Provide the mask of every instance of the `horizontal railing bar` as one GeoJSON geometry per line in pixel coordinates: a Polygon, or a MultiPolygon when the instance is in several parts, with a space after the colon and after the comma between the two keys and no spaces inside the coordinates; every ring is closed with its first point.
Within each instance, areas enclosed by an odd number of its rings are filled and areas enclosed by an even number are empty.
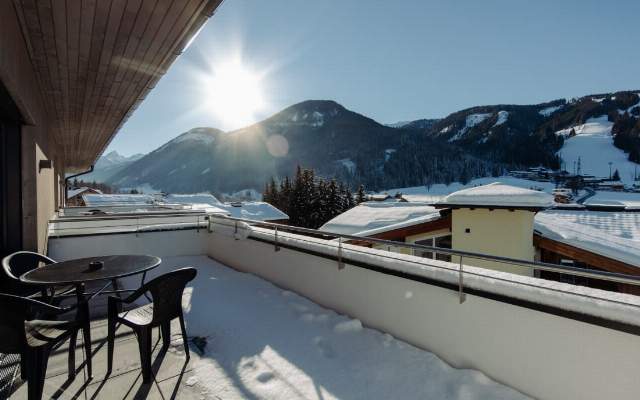
{"type": "Polygon", "coordinates": [[[195,226],[206,227],[207,225],[206,221],[204,222],[185,222],[177,224],[177,223],[138,225],[133,224],[127,225],[117,225],[85,227],[79,227],[57,228],[52,229],[52,233],[54,234],[57,232],[68,232],[72,231],[81,232],[87,230],[97,230],[107,228],[117,228],[128,229],[132,230],[135,228],[139,230],[143,230],[147,228],[170,226],[195,226]]]}
{"type": "Polygon", "coordinates": [[[640,286],[640,276],[629,275],[604,271],[591,271],[575,267],[539,262],[535,262],[498,256],[494,256],[478,253],[421,245],[413,243],[399,242],[382,239],[344,234],[313,229],[255,220],[239,218],[221,215],[211,214],[210,218],[222,219],[226,220],[235,221],[267,227],[277,227],[279,231],[291,231],[311,234],[317,236],[326,236],[373,243],[430,251],[443,254],[496,262],[514,265],[551,272],[562,273],[577,276],[640,286]]]}
{"type": "Polygon", "coordinates": [[[130,219],[146,219],[153,218],[176,217],[187,217],[191,216],[195,217],[208,215],[205,210],[194,210],[192,211],[165,213],[154,213],[150,215],[130,214],[123,213],[115,215],[95,216],[65,216],[61,218],[48,220],[48,222],[57,224],[62,223],[87,222],[107,220],[130,219]]]}

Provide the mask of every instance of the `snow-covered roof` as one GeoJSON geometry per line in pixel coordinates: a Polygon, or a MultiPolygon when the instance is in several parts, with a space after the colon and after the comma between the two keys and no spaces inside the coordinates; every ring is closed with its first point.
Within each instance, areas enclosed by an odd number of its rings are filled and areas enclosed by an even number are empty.
{"type": "Polygon", "coordinates": [[[534,220],[534,229],[544,237],[632,265],[640,267],[640,213],[630,212],[614,212],[571,210],[549,210],[538,213],[534,220]]]}
{"type": "Polygon", "coordinates": [[[461,190],[450,194],[437,204],[440,206],[455,205],[460,206],[493,207],[526,208],[546,208],[553,205],[553,197],[547,193],[504,184],[497,182],[489,184],[461,190]]]}
{"type": "Polygon", "coordinates": [[[640,193],[622,192],[598,191],[595,195],[587,199],[584,204],[588,206],[611,206],[624,207],[627,209],[638,209],[640,206],[640,193]]]}
{"type": "Polygon", "coordinates": [[[209,193],[199,193],[195,194],[169,194],[165,196],[164,201],[171,204],[207,204],[216,206],[222,203],[218,199],[209,193]]]}
{"type": "Polygon", "coordinates": [[[402,198],[409,202],[417,202],[421,203],[434,204],[442,200],[446,197],[445,195],[435,194],[402,194],[402,198]]]}
{"type": "Polygon", "coordinates": [[[270,204],[265,202],[243,202],[241,203],[226,203],[216,204],[215,206],[228,212],[232,217],[237,218],[265,221],[284,220],[289,219],[288,215],[270,204]]]}
{"type": "Polygon", "coordinates": [[[436,219],[440,217],[439,211],[434,207],[424,203],[398,202],[389,203],[385,202],[365,202],[337,216],[323,225],[319,230],[330,232],[363,236],[370,235],[383,231],[400,228],[403,223],[411,225],[436,219]],[[395,228],[389,228],[389,226],[395,226],[395,228]]]}
{"type": "Polygon", "coordinates": [[[84,194],[83,197],[84,201],[87,206],[106,206],[111,205],[134,204],[154,204],[154,198],[152,195],[144,194],[84,194]]]}
{"type": "Polygon", "coordinates": [[[87,187],[80,187],[82,188],[77,188],[71,189],[67,191],[67,199],[70,199],[78,195],[90,190],[99,194],[103,193],[100,190],[87,187]]]}

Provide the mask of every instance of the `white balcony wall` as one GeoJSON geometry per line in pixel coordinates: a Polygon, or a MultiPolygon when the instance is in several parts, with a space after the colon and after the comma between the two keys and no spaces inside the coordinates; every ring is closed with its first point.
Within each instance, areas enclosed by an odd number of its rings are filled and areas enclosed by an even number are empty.
{"type": "Polygon", "coordinates": [[[49,238],[48,255],[58,261],[76,258],[106,255],[131,254],[147,254],[162,257],[206,254],[209,243],[210,235],[205,228],[198,230],[193,229],[183,230],[165,231],[95,235],[69,237],[49,238]]]}
{"type": "MultiPolygon", "coordinates": [[[[235,269],[257,275],[282,287],[307,297],[321,305],[361,320],[365,325],[389,333],[418,347],[434,352],[455,367],[478,369],[494,379],[533,397],[543,399],[636,399],[640,389],[640,337],[615,330],[468,294],[465,302],[461,305],[456,291],[349,265],[340,271],[336,261],[299,251],[283,248],[275,253],[273,245],[257,241],[251,238],[273,239],[273,235],[263,230],[249,231],[240,226],[240,230],[215,224],[212,234],[205,229],[131,233],[54,238],[49,239],[49,255],[56,260],[111,254],[153,254],[161,257],[205,254],[235,269]]],[[[358,248],[358,254],[345,245],[343,256],[364,261],[375,267],[415,271],[419,266],[405,260],[392,260],[380,256],[375,249],[358,248]]],[[[336,243],[301,237],[280,232],[279,240],[327,254],[336,254],[336,243]]],[[[609,315],[609,305],[583,299],[579,310],[601,316],[609,315]]],[[[628,321],[640,321],[640,313],[637,309],[623,312],[612,307],[611,314],[628,321]]],[[[434,268],[424,267],[420,271],[424,276],[434,268]]],[[[473,286],[473,277],[468,277],[465,283],[473,286]]]]}
{"type": "MultiPolygon", "coordinates": [[[[228,235],[212,233],[209,241],[208,254],[213,258],[238,270],[255,274],[282,287],[296,292],[322,305],[361,320],[365,324],[435,353],[455,367],[478,369],[496,380],[533,397],[543,399],[636,399],[640,389],[640,382],[637,378],[640,367],[640,337],[630,334],[480,297],[468,295],[465,303],[459,304],[458,294],[454,291],[349,265],[340,271],[336,261],[284,248],[275,253],[273,245],[252,240],[236,240],[228,235]]],[[[410,263],[373,257],[378,266],[416,268],[410,263]]],[[[290,235],[280,233],[283,241],[290,235]]],[[[349,257],[349,249],[343,254],[349,257]]]]}

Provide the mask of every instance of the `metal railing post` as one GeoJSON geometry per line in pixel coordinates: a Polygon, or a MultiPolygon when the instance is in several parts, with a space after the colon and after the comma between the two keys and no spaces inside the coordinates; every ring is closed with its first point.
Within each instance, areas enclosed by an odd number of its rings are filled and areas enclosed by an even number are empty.
{"type": "Polygon", "coordinates": [[[341,270],[345,268],[344,262],[342,260],[342,239],[343,238],[339,237],[338,242],[338,269],[341,270]]]}
{"type": "Polygon", "coordinates": [[[197,216],[197,233],[199,233],[199,216],[197,216]]]}
{"type": "Polygon", "coordinates": [[[464,257],[460,256],[459,269],[459,303],[461,304],[465,302],[466,298],[466,294],[464,293],[463,280],[463,274],[464,276],[463,267],[463,258],[464,257]]]}
{"type": "Polygon", "coordinates": [[[275,230],[275,242],[274,251],[276,252],[280,251],[280,248],[278,240],[278,228],[276,225],[275,230]]]}
{"type": "Polygon", "coordinates": [[[238,237],[238,221],[235,221],[235,225],[234,236],[235,240],[239,240],[238,237]]]}

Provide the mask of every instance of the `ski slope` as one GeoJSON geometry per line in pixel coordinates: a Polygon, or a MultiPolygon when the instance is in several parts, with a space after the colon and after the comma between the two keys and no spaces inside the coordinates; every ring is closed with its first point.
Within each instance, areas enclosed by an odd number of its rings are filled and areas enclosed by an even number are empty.
{"type": "Polygon", "coordinates": [[[557,135],[565,136],[565,143],[558,153],[564,162],[566,170],[573,172],[574,164],[580,159],[582,174],[594,175],[598,177],[609,177],[609,162],[611,162],[611,171],[618,169],[622,183],[630,185],[634,183],[634,172],[638,165],[628,160],[628,154],[614,146],[611,131],[613,123],[608,121],[607,115],[590,119],[584,124],[556,132],[557,135]],[[569,138],[568,136],[571,130],[575,128],[576,136],[569,138]]]}

